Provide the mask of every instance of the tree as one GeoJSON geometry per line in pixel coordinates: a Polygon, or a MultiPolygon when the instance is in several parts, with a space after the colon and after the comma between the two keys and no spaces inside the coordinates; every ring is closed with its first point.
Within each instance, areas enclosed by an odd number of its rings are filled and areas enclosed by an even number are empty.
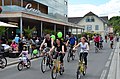
{"type": "Polygon", "coordinates": [[[37,30],[36,29],[34,26],[31,30],[29,27],[29,25],[27,29],[24,29],[25,33],[25,37],[26,36],[29,38],[33,37],[32,36],[33,31],[37,30]]]}
{"type": "Polygon", "coordinates": [[[0,35],[2,35],[5,31],[5,27],[1,27],[0,25],[0,35]]]}
{"type": "Polygon", "coordinates": [[[120,33],[120,16],[116,16],[111,18],[110,17],[109,24],[109,25],[113,26],[113,29],[116,34],[117,32],[120,33]]]}

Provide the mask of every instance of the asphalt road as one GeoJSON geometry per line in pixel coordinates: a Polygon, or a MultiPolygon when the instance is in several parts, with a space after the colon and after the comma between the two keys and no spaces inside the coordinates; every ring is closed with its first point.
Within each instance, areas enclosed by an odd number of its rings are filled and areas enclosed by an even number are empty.
{"type": "MultiPolygon", "coordinates": [[[[109,63],[108,60],[111,61],[110,56],[110,54],[112,58],[112,56],[111,52],[114,51],[109,48],[109,43],[106,44],[105,42],[104,47],[102,50],[101,49],[99,53],[94,53],[94,47],[92,44],[90,48],[91,49],[89,53],[88,60],[88,64],[87,73],[85,77],[82,78],[85,79],[106,79],[107,74],[109,70],[110,61],[109,63]]],[[[18,71],[17,69],[17,65],[14,65],[7,68],[3,70],[0,70],[0,79],[51,79],[51,69],[50,71],[48,67],[48,71],[43,74],[41,71],[40,67],[41,59],[41,58],[39,59],[35,59],[37,60],[32,61],[32,65],[30,69],[26,70],[28,69],[24,69],[23,71],[18,71]]],[[[71,61],[68,63],[65,56],[65,71],[63,75],[62,76],[58,75],[57,79],[76,79],[76,73],[78,61],[78,57],[76,53],[76,57],[74,61],[71,61]]]]}

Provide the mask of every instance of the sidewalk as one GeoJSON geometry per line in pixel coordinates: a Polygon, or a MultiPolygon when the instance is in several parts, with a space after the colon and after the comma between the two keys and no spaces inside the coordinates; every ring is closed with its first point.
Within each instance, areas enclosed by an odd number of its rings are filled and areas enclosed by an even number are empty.
{"type": "Polygon", "coordinates": [[[120,42],[118,42],[117,44],[116,42],[116,47],[114,53],[111,63],[109,72],[107,78],[108,79],[120,79],[120,42]]]}

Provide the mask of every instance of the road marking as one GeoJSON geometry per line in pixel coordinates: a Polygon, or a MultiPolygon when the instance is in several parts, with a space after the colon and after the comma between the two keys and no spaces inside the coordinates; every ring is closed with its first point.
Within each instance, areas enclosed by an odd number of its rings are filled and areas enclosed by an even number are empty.
{"type": "Polygon", "coordinates": [[[108,59],[111,60],[114,52],[111,52],[111,53],[108,59]]]}
{"type": "Polygon", "coordinates": [[[110,61],[107,61],[106,65],[105,66],[105,67],[109,67],[110,63],[110,61]]]}
{"type": "Polygon", "coordinates": [[[105,78],[107,71],[108,70],[103,70],[102,75],[101,73],[100,79],[105,79],[105,78]]]}

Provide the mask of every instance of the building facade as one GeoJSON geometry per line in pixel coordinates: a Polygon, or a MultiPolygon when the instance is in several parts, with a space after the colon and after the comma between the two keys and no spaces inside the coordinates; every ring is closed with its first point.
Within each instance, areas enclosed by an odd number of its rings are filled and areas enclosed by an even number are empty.
{"type": "Polygon", "coordinates": [[[24,34],[24,29],[28,27],[29,26],[30,28],[37,27],[36,32],[38,36],[42,36],[45,29],[49,29],[55,31],[62,31],[64,35],[69,31],[69,28],[77,28],[77,26],[78,25],[74,24],[68,22],[68,16],[67,18],[68,12],[68,0],[0,0],[0,6],[2,9],[2,13],[0,15],[0,21],[1,21],[12,24],[19,26],[17,27],[19,28],[13,29],[8,30],[10,31],[9,33],[20,34],[22,36],[23,32],[24,34]]]}
{"type": "Polygon", "coordinates": [[[4,12],[19,12],[23,11],[28,12],[35,14],[44,13],[42,14],[46,14],[49,16],[47,17],[52,17],[59,20],[63,21],[67,21],[67,9],[68,1],[66,0],[49,0],[51,1],[45,0],[0,0],[0,6],[2,6],[4,12]]]}
{"type": "Polygon", "coordinates": [[[102,35],[103,36],[107,34],[108,30],[108,16],[100,17],[95,14],[91,12],[87,13],[84,17],[73,17],[69,18],[69,22],[71,22],[75,23],[84,27],[84,31],[87,32],[94,33],[98,33],[102,35]]]}

